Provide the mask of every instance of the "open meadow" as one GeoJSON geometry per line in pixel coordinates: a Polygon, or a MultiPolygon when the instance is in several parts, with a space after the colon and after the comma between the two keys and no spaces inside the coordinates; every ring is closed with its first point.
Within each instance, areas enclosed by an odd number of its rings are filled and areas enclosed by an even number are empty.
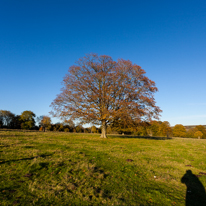
{"type": "Polygon", "coordinates": [[[58,132],[45,132],[0,130],[0,205],[99,205],[160,205],[169,206],[173,205],[184,206],[187,200],[187,205],[195,203],[200,203],[197,205],[204,205],[206,181],[206,140],[202,139],[174,138],[169,139],[151,138],[143,138],[123,136],[108,136],[108,139],[101,139],[99,134],[81,134],[58,132]]]}

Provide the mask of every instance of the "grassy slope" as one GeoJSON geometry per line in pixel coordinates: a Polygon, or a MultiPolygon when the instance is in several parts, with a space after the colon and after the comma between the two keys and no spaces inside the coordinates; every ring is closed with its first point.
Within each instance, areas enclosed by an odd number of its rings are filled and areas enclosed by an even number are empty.
{"type": "MultiPolygon", "coordinates": [[[[187,139],[179,138],[167,140],[161,140],[133,138],[110,137],[107,139],[100,139],[98,135],[61,133],[44,132],[46,133],[34,132],[0,131],[0,205],[7,205],[102,205],[185,205],[185,198],[186,188],[185,184],[181,183],[181,179],[188,168],[195,174],[202,172],[206,172],[205,153],[206,140],[187,139]],[[132,159],[131,163],[126,159],[132,159]]],[[[206,186],[206,176],[204,175],[198,177],[204,187],[206,186]]]]}

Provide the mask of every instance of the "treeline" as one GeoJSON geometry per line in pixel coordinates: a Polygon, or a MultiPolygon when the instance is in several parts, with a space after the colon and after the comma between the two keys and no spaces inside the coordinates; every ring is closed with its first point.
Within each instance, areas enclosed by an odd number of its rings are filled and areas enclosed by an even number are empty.
{"type": "MultiPolygon", "coordinates": [[[[201,138],[206,139],[206,128],[202,125],[195,126],[190,128],[184,126],[180,124],[178,124],[171,128],[169,121],[162,121],[140,122],[140,123],[128,126],[127,122],[121,121],[117,121],[107,126],[107,134],[121,134],[130,135],[145,136],[174,137],[197,138],[201,138]]],[[[9,111],[5,110],[0,110],[0,128],[17,129],[35,130],[46,131],[74,132],[79,133],[101,133],[101,127],[99,128],[94,126],[86,128],[79,124],[75,125],[73,121],[65,121],[61,123],[52,124],[50,117],[46,116],[42,116],[38,117],[31,111],[23,111],[20,115],[16,115],[9,111]]]]}
{"type": "Polygon", "coordinates": [[[47,116],[43,116],[37,117],[36,116],[32,111],[28,111],[28,110],[22,112],[21,115],[16,115],[13,113],[9,111],[5,110],[0,110],[0,128],[13,129],[37,130],[44,131],[57,131],[72,132],[83,133],[81,132],[90,133],[99,133],[101,132],[100,128],[95,128],[97,127],[93,126],[89,128],[85,128],[81,125],[76,125],[71,121],[65,121],[61,123],[52,124],[51,118],[47,116]]]}
{"type": "Polygon", "coordinates": [[[197,138],[201,138],[206,139],[206,128],[202,125],[195,126],[189,129],[180,124],[178,124],[173,127],[171,127],[169,122],[167,121],[161,122],[163,121],[151,121],[150,123],[142,122],[135,126],[129,127],[128,126],[126,122],[122,122],[111,124],[111,125],[107,127],[107,133],[110,134],[128,134],[142,136],[146,136],[173,137],[197,138]]]}
{"type": "Polygon", "coordinates": [[[16,115],[13,113],[9,111],[5,110],[0,110],[0,128],[17,129],[38,129],[38,128],[35,124],[35,119],[36,115],[33,112],[29,111],[25,111],[20,115],[16,115]]]}
{"type": "Polygon", "coordinates": [[[172,129],[174,138],[175,137],[179,137],[194,138],[199,138],[206,139],[206,128],[202,125],[198,125],[194,127],[187,129],[183,125],[179,124],[175,125],[172,129]]]}

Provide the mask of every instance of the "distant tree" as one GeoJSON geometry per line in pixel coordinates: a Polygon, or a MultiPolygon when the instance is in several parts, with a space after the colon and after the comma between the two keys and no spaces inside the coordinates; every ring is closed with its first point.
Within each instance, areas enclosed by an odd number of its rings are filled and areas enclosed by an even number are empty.
{"type": "Polygon", "coordinates": [[[53,112],[52,113],[55,117],[59,117],[63,119],[79,120],[82,123],[91,123],[97,125],[101,125],[102,131],[101,137],[106,138],[106,126],[116,120],[123,120],[130,124],[143,121],[150,121],[152,117],[158,119],[161,109],[155,105],[154,94],[158,90],[154,81],[152,81],[145,76],[145,71],[139,66],[128,60],[119,59],[117,62],[113,61],[111,57],[105,55],[99,56],[96,54],[91,54],[79,59],[76,65],[70,67],[67,75],[65,76],[63,81],[64,85],[62,91],[52,103],[53,112]]]}
{"type": "Polygon", "coordinates": [[[47,116],[42,116],[42,118],[40,122],[40,126],[43,127],[43,131],[45,131],[45,129],[48,130],[46,129],[51,127],[51,118],[47,116]]]}
{"type": "Polygon", "coordinates": [[[54,124],[53,127],[53,131],[59,131],[59,124],[54,124]]]}
{"type": "Polygon", "coordinates": [[[82,124],[81,126],[80,124],[76,126],[75,129],[77,133],[80,133],[84,131],[84,127],[83,129],[82,124]]]}
{"type": "Polygon", "coordinates": [[[190,128],[187,132],[186,137],[191,138],[195,138],[194,134],[199,130],[196,128],[190,128]]]}
{"type": "Polygon", "coordinates": [[[0,110],[0,121],[1,127],[13,128],[12,127],[13,122],[12,124],[13,120],[14,121],[15,116],[16,115],[11,112],[6,110],[0,110]]]}
{"type": "Polygon", "coordinates": [[[184,126],[180,124],[178,124],[174,126],[173,131],[173,136],[176,137],[186,137],[186,130],[184,126]]]}
{"type": "Polygon", "coordinates": [[[206,139],[206,130],[204,126],[203,125],[199,125],[195,127],[199,130],[197,131],[201,131],[203,135],[202,138],[205,139],[206,139]]]}
{"type": "Polygon", "coordinates": [[[84,131],[84,133],[91,133],[91,128],[85,128],[84,131]]]}
{"type": "Polygon", "coordinates": [[[148,130],[150,130],[151,134],[151,136],[159,136],[160,134],[160,123],[157,121],[151,121],[150,126],[149,124],[148,130]]]}
{"type": "Polygon", "coordinates": [[[52,131],[53,129],[53,128],[52,124],[51,124],[47,126],[47,131],[52,131]]]}
{"type": "Polygon", "coordinates": [[[75,125],[73,121],[71,120],[65,120],[63,123],[65,127],[69,129],[70,132],[72,132],[75,127],[75,125]]]}
{"type": "Polygon", "coordinates": [[[150,136],[163,136],[165,137],[172,136],[172,130],[169,122],[167,121],[161,122],[163,121],[158,121],[152,120],[154,121],[151,121],[146,129],[147,130],[147,134],[150,136]]]}
{"type": "Polygon", "coordinates": [[[194,137],[199,139],[202,138],[203,134],[201,131],[198,131],[194,133],[194,137]]]}
{"type": "Polygon", "coordinates": [[[113,127],[109,126],[107,128],[107,134],[112,134],[112,128],[113,127]]]}
{"type": "Polygon", "coordinates": [[[91,127],[91,132],[94,133],[98,132],[97,131],[97,128],[94,126],[91,127]]]}
{"type": "Polygon", "coordinates": [[[137,127],[137,124],[135,125],[134,121],[133,124],[127,124],[126,121],[119,119],[120,120],[116,120],[111,123],[106,127],[108,127],[107,129],[108,133],[113,133],[122,134],[122,133],[126,134],[130,134],[135,130],[136,132],[135,127],[136,125],[137,127]]]}
{"type": "Polygon", "coordinates": [[[0,128],[4,127],[3,126],[3,118],[4,117],[0,116],[0,128]]]}
{"type": "Polygon", "coordinates": [[[12,128],[17,129],[21,129],[22,120],[21,119],[20,115],[15,115],[12,121],[11,126],[12,128]]]}
{"type": "Polygon", "coordinates": [[[167,121],[165,121],[161,123],[160,126],[159,130],[160,136],[162,136],[166,137],[167,135],[167,137],[172,136],[172,129],[169,122],[167,121]]]}
{"type": "Polygon", "coordinates": [[[65,132],[69,132],[70,131],[69,128],[65,128],[64,131],[65,132]]]}
{"type": "Polygon", "coordinates": [[[37,116],[31,111],[25,110],[27,111],[22,112],[22,114],[20,116],[21,122],[22,120],[21,127],[23,129],[30,129],[34,128],[35,124],[35,119],[33,119],[37,116]]]}
{"type": "Polygon", "coordinates": [[[57,123],[53,125],[53,130],[56,131],[64,131],[64,125],[61,123],[57,123]]]}
{"type": "Polygon", "coordinates": [[[147,136],[148,134],[148,130],[149,124],[145,122],[143,122],[139,124],[136,128],[136,132],[133,134],[140,136],[147,136]]]}

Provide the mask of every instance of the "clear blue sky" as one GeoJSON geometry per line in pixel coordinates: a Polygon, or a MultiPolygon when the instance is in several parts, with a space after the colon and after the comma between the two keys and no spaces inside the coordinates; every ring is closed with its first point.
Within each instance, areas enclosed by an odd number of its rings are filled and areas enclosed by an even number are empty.
{"type": "Polygon", "coordinates": [[[0,109],[7,110],[19,115],[25,110],[32,110],[37,116],[47,115],[51,109],[50,104],[60,92],[61,82],[69,67],[79,58],[89,53],[95,53],[109,55],[115,60],[119,58],[128,59],[142,67],[150,79],[156,82],[159,91],[155,96],[157,104],[163,110],[161,118],[162,121],[169,121],[171,125],[180,124],[186,125],[199,124],[206,124],[206,88],[205,84],[206,72],[206,0],[200,0],[74,0],[0,0],[0,109]]]}

